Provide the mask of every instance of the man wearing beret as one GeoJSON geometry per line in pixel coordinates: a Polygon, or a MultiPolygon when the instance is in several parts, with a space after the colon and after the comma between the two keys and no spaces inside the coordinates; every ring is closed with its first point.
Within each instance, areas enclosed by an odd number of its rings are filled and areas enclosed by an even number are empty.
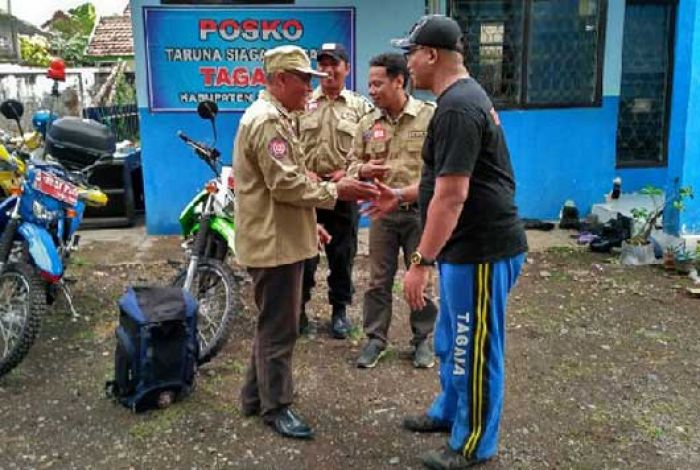
{"type": "Polygon", "coordinates": [[[235,215],[238,228],[236,235],[237,256],[240,263],[246,266],[253,280],[255,301],[259,314],[251,357],[241,395],[242,410],[245,416],[260,415],[265,423],[285,437],[308,439],[313,436],[312,429],[290,408],[293,398],[292,355],[298,332],[301,301],[301,286],[304,261],[318,254],[319,236],[315,211],[316,207],[332,209],[339,200],[371,199],[378,194],[373,185],[342,177],[335,182],[317,182],[308,177],[293,112],[303,110],[311,89],[312,76],[325,76],[311,68],[309,58],[301,48],[294,46],[280,46],[266,52],[263,63],[267,83],[266,88],[242,116],[235,140],[233,157],[237,196],[235,215]]]}

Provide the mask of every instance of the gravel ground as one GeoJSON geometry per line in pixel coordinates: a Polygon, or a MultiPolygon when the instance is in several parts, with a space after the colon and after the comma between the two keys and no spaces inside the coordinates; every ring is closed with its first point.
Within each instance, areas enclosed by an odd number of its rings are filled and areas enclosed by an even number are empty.
{"type": "MultiPolygon", "coordinates": [[[[329,310],[322,278],[315,293],[312,308],[322,327],[316,339],[300,339],[295,354],[296,409],[313,424],[318,437],[309,443],[280,439],[255,418],[242,418],[237,399],[254,330],[255,314],[252,305],[236,319],[234,331],[223,353],[200,371],[197,390],[191,397],[165,410],[136,415],[104,398],[103,387],[113,370],[115,302],[127,284],[150,282],[165,283],[174,275],[181,256],[177,238],[103,232],[100,236],[86,235],[84,248],[75,259],[70,274],[75,278],[74,299],[81,318],[72,320],[64,303],[57,304],[44,320],[40,336],[22,365],[0,380],[0,468],[250,468],[273,469],[420,468],[419,453],[441,445],[445,437],[414,435],[399,428],[403,415],[423,411],[437,391],[437,370],[414,370],[408,356],[408,310],[401,297],[401,285],[397,281],[390,351],[375,370],[359,370],[353,365],[363,341],[358,328],[350,341],[332,340],[326,332],[329,310]]],[[[498,459],[482,467],[489,469],[572,468],[700,469],[700,361],[700,300],[688,298],[683,289],[689,281],[663,272],[659,267],[628,268],[615,264],[615,260],[570,246],[566,232],[550,236],[556,246],[547,248],[547,235],[531,233],[531,244],[536,247],[511,298],[508,322],[507,388],[498,459]]],[[[366,252],[360,250],[355,269],[358,296],[350,314],[359,325],[361,296],[368,279],[366,252]]],[[[250,306],[249,285],[245,296],[250,306]]]]}

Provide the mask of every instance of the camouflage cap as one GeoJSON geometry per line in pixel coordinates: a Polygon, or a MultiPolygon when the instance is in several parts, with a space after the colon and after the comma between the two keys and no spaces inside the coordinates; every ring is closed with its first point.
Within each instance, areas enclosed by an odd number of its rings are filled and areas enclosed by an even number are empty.
{"type": "Polygon", "coordinates": [[[271,73],[281,71],[295,71],[319,77],[326,77],[327,74],[314,70],[311,66],[310,59],[304,50],[297,46],[289,45],[285,45],[276,47],[265,52],[263,60],[263,68],[266,73],[271,73]]]}

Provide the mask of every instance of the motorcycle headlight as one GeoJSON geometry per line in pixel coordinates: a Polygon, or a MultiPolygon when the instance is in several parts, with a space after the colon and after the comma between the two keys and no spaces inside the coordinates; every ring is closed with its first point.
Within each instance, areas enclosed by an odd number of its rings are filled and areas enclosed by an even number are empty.
{"type": "Polygon", "coordinates": [[[34,216],[38,219],[43,221],[48,222],[52,221],[58,217],[58,212],[49,210],[43,205],[39,201],[34,201],[32,207],[32,211],[34,216]]]}

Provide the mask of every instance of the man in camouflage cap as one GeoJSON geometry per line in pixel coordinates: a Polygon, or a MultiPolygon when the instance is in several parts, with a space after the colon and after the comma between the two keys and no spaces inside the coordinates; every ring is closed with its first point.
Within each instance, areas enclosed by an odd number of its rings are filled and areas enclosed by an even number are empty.
{"type": "MultiPolygon", "coordinates": [[[[372,105],[360,95],[345,88],[346,78],[350,71],[350,58],[342,44],[326,43],[317,51],[318,69],[327,75],[313,93],[300,120],[300,130],[307,168],[323,180],[337,181],[344,176],[347,165],[347,157],[359,120],[372,109],[372,105]]],[[[357,246],[357,233],[358,215],[356,202],[341,202],[332,210],[321,209],[317,212],[318,222],[326,228],[332,237],[331,242],[325,247],[329,268],[328,284],[329,288],[328,297],[332,307],[331,326],[331,336],[340,339],[346,338],[351,327],[346,311],[346,306],[351,303],[353,292],[352,269],[357,246]]],[[[314,279],[319,257],[314,257],[307,262],[304,275],[303,300],[304,306],[311,296],[311,290],[315,283],[314,279]]],[[[302,333],[307,332],[305,307],[302,305],[302,333]]],[[[309,333],[313,332],[314,323],[308,323],[309,333]]]]}
{"type": "Polygon", "coordinates": [[[237,256],[240,263],[248,268],[254,284],[254,296],[259,315],[251,359],[241,393],[242,411],[247,416],[258,415],[277,432],[286,437],[311,438],[313,434],[309,426],[289,408],[293,398],[291,364],[293,349],[297,338],[301,300],[301,285],[304,260],[317,256],[319,241],[314,207],[332,209],[339,200],[372,199],[378,193],[372,185],[344,177],[335,182],[316,182],[308,177],[293,113],[304,108],[311,86],[312,76],[324,76],[312,69],[306,52],[295,46],[281,46],[270,50],[263,56],[267,83],[266,88],[242,116],[235,139],[233,159],[237,201],[235,215],[238,228],[236,235],[237,256]]]}
{"type": "MultiPolygon", "coordinates": [[[[421,150],[429,123],[436,105],[413,98],[405,92],[410,77],[403,54],[387,53],[371,58],[368,86],[370,96],[377,108],[361,120],[354,140],[352,158],[347,174],[365,179],[379,178],[400,196],[404,188],[419,181],[422,164],[421,150]]],[[[409,257],[417,248],[422,228],[418,204],[414,202],[401,202],[395,211],[372,223],[369,234],[370,266],[370,285],[364,296],[363,312],[365,333],[368,339],[357,360],[358,367],[373,368],[385,352],[392,315],[393,288],[400,248],[408,270],[409,257]]],[[[426,306],[411,311],[410,322],[413,335],[413,362],[415,367],[428,368],[435,365],[429,339],[437,313],[437,308],[430,298],[431,287],[426,287],[426,306]]]]}

